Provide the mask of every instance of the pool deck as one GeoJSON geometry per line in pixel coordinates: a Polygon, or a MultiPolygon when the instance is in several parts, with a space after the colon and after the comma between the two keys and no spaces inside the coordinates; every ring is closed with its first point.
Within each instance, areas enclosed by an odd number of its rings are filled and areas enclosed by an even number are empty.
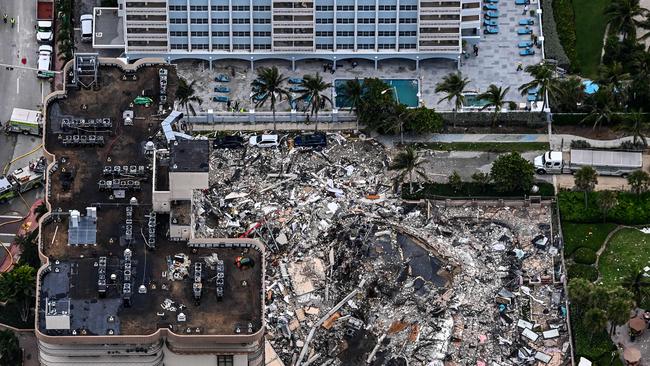
{"type": "MultiPolygon", "coordinates": [[[[518,42],[530,40],[530,35],[518,35],[519,20],[531,16],[522,14],[523,6],[515,5],[513,1],[500,1],[498,4],[500,16],[497,20],[500,30],[499,34],[480,36],[479,53],[478,57],[472,54],[471,46],[467,46],[467,50],[471,55],[468,59],[462,58],[460,70],[470,81],[467,90],[479,93],[484,92],[490,84],[511,88],[506,99],[518,103],[526,102],[526,96],[521,96],[517,88],[532,79],[525,71],[517,71],[517,66],[520,61],[523,67],[538,63],[542,60],[541,51],[535,47],[536,54],[532,56],[519,56],[518,42]]],[[[302,77],[306,74],[320,73],[326,82],[334,83],[334,80],[373,77],[384,79],[418,79],[421,93],[421,98],[425,106],[443,110],[450,110],[454,107],[448,102],[437,103],[445,95],[434,93],[435,87],[445,76],[458,70],[456,61],[438,59],[421,61],[416,71],[415,62],[401,59],[392,59],[379,62],[377,70],[371,61],[357,60],[357,66],[353,67],[352,60],[339,61],[336,72],[323,72],[323,65],[330,61],[322,60],[309,60],[296,62],[296,70],[291,70],[291,62],[279,60],[267,60],[255,62],[254,68],[276,66],[285,77],[302,77]]],[[[196,80],[197,94],[202,97],[204,102],[197,110],[226,111],[226,103],[212,102],[212,96],[228,95],[231,100],[240,102],[242,108],[249,109],[254,108],[250,100],[250,85],[256,76],[255,70],[251,70],[249,62],[239,60],[225,59],[214,61],[211,71],[207,62],[197,61],[181,61],[177,63],[180,76],[190,80],[196,80]],[[213,81],[218,74],[227,74],[232,80],[228,83],[218,83],[213,81]],[[213,88],[220,85],[226,86],[231,89],[230,93],[215,93],[213,88]]],[[[276,106],[276,111],[290,111],[289,101],[284,100],[276,106]]],[[[541,34],[536,16],[535,23],[531,28],[535,35],[541,34]]],[[[260,110],[270,110],[269,106],[264,106],[260,110]]],[[[294,97],[300,95],[294,92],[294,97]]]]}

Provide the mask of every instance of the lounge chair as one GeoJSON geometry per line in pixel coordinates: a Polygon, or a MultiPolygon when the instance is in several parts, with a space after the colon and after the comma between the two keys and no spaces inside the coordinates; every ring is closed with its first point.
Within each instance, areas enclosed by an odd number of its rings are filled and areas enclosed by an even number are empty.
{"type": "Polygon", "coordinates": [[[291,86],[290,88],[289,86],[289,91],[294,92],[305,92],[307,89],[305,87],[297,86],[291,86]]]}
{"type": "Polygon", "coordinates": [[[522,41],[518,43],[518,48],[529,48],[533,46],[533,42],[531,41],[522,41]]]}
{"type": "Polygon", "coordinates": [[[528,0],[515,0],[515,4],[518,5],[525,5],[530,4],[530,1],[528,0]]]}
{"type": "Polygon", "coordinates": [[[484,3],[497,3],[500,1],[498,0],[484,0],[484,3]]]}
{"type": "Polygon", "coordinates": [[[494,10],[494,11],[498,10],[498,9],[497,5],[493,4],[485,4],[483,7],[484,10],[494,10]]]}
{"type": "Polygon", "coordinates": [[[217,97],[213,97],[213,101],[217,102],[221,102],[226,103],[230,100],[228,96],[215,96],[217,97]]]}
{"type": "Polygon", "coordinates": [[[530,25],[534,25],[534,20],[529,18],[527,19],[523,19],[519,20],[519,25],[523,26],[530,25]]]}
{"type": "Polygon", "coordinates": [[[499,16],[499,12],[497,11],[488,11],[484,14],[489,18],[498,18],[499,16]]]}
{"type": "Polygon", "coordinates": [[[537,95],[528,95],[527,97],[527,101],[530,102],[534,102],[538,100],[537,97],[537,95]]]}
{"type": "Polygon", "coordinates": [[[520,35],[525,35],[532,34],[532,29],[528,28],[520,28],[517,30],[517,34],[520,35]]]}
{"type": "Polygon", "coordinates": [[[497,27],[488,26],[484,28],[484,34],[498,34],[499,32],[499,28],[497,27]]]}
{"type": "Polygon", "coordinates": [[[492,19],[484,19],[484,25],[487,26],[498,26],[498,22],[496,20],[492,19]]]}
{"type": "Polygon", "coordinates": [[[531,48],[526,48],[528,49],[524,49],[519,52],[520,56],[530,56],[535,54],[535,51],[531,48]]]}
{"type": "Polygon", "coordinates": [[[303,82],[303,79],[301,78],[289,78],[288,81],[290,84],[299,84],[303,82]]]}
{"type": "Polygon", "coordinates": [[[229,82],[230,80],[230,79],[227,75],[223,74],[219,74],[215,79],[215,81],[220,82],[229,82]]]}
{"type": "Polygon", "coordinates": [[[539,88],[532,88],[527,91],[528,96],[529,95],[534,95],[538,94],[539,90],[539,88]]]}
{"type": "Polygon", "coordinates": [[[217,86],[219,87],[215,87],[214,90],[215,92],[228,93],[231,91],[230,88],[222,86],[217,86]]]}

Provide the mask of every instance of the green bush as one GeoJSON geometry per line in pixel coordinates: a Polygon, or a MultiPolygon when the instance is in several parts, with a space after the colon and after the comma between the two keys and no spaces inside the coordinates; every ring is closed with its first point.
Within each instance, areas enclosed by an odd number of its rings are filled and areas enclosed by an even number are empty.
{"type": "MultiPolygon", "coordinates": [[[[650,192],[643,193],[639,195],[634,194],[630,192],[620,192],[618,195],[618,204],[613,208],[607,212],[606,221],[626,225],[638,225],[650,223],[650,192]]],[[[594,192],[588,193],[588,209],[584,205],[584,194],[580,192],[563,191],[558,194],[558,201],[561,214],[564,221],[580,223],[591,223],[602,222],[603,219],[602,214],[598,208],[598,200],[599,192],[594,192]]]]}
{"type": "Polygon", "coordinates": [[[577,359],[584,357],[591,360],[596,360],[616,349],[615,345],[611,341],[605,329],[600,330],[588,329],[582,323],[582,319],[576,316],[577,312],[575,306],[571,306],[571,323],[575,344],[575,354],[577,359]]]}
{"type": "Polygon", "coordinates": [[[568,265],[567,271],[569,279],[578,278],[582,278],[592,282],[598,278],[598,272],[596,268],[590,265],[575,263],[568,265]]]}
{"type": "Polygon", "coordinates": [[[553,13],[557,32],[565,53],[571,62],[574,70],[576,70],[579,66],[577,61],[576,42],[576,34],[575,17],[571,0],[553,0],[552,4],[553,8],[553,13]]]}
{"type": "Polygon", "coordinates": [[[594,264],[596,261],[596,252],[593,250],[589,248],[581,247],[583,248],[578,248],[575,252],[573,256],[573,258],[576,263],[588,265],[594,264]]]}
{"type": "MultiPolygon", "coordinates": [[[[414,186],[414,193],[409,193],[409,184],[402,185],[402,198],[414,200],[421,199],[446,198],[485,197],[517,197],[530,196],[530,192],[503,192],[498,190],[495,184],[485,184],[474,182],[464,182],[455,190],[449,183],[424,183],[418,187],[414,186]]],[[[540,188],[537,194],[546,197],[554,196],[554,188],[552,184],[545,182],[534,183],[540,188]]]]}
{"type": "Polygon", "coordinates": [[[404,125],[404,130],[406,131],[418,133],[429,133],[440,132],[444,124],[442,116],[433,109],[423,107],[413,109],[409,109],[407,119],[404,125]]]}

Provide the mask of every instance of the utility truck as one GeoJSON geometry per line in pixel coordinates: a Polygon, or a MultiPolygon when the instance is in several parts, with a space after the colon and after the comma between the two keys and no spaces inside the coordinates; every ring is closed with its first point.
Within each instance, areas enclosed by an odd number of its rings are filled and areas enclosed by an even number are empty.
{"type": "Polygon", "coordinates": [[[554,151],[549,151],[534,159],[534,164],[537,174],[550,174],[573,173],[585,166],[591,166],[600,175],[620,176],[624,177],[636,170],[642,169],[643,164],[642,151],[595,150],[587,149],[572,149],[568,152],[554,151]]]}
{"type": "Polygon", "coordinates": [[[0,203],[5,202],[23,193],[42,185],[44,178],[44,173],[47,163],[45,158],[41,157],[27,166],[16,170],[6,176],[0,178],[0,203]]]}
{"type": "Polygon", "coordinates": [[[53,24],[54,4],[53,0],[38,0],[37,3],[37,12],[36,16],[37,24],[37,41],[47,43],[53,41],[53,24]]]}
{"type": "Polygon", "coordinates": [[[42,132],[42,115],[40,111],[30,110],[19,108],[14,108],[12,112],[10,120],[6,122],[5,131],[8,132],[28,134],[41,136],[42,132]]]}

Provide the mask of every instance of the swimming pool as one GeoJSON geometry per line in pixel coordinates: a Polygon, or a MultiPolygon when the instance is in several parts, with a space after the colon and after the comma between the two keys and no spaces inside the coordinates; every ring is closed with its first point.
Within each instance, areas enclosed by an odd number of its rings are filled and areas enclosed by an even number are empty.
{"type": "MultiPolygon", "coordinates": [[[[419,103],[418,95],[419,89],[419,83],[417,79],[381,79],[396,91],[396,100],[400,103],[405,105],[408,107],[418,107],[419,103]]],[[[335,103],[337,108],[347,108],[350,106],[341,94],[344,83],[351,79],[336,79],[334,83],[337,96],[335,103]]],[[[363,83],[363,80],[359,81],[363,83]]]]}
{"type": "Polygon", "coordinates": [[[466,108],[481,108],[489,103],[487,100],[480,99],[478,98],[478,94],[472,94],[464,94],[464,100],[463,107],[466,108]]]}

